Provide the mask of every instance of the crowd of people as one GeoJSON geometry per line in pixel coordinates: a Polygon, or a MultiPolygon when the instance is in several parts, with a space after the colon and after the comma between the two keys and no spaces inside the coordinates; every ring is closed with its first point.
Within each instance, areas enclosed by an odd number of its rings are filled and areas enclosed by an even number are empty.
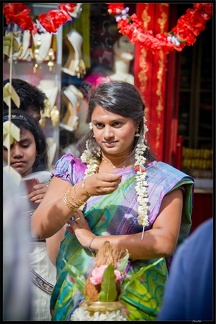
{"type": "MultiPolygon", "coordinates": [[[[131,285],[126,285],[122,280],[119,300],[127,307],[127,320],[211,320],[213,316],[212,300],[213,288],[212,222],[205,226],[202,234],[200,230],[190,236],[194,181],[192,177],[166,163],[157,160],[148,143],[144,101],[137,88],[130,82],[114,80],[105,82],[91,88],[88,100],[88,110],[89,130],[75,143],[79,158],[68,152],[59,157],[53,170],[47,170],[47,156],[46,139],[38,122],[31,115],[30,105],[22,104],[22,91],[19,92],[21,104],[19,109],[12,108],[11,120],[20,130],[20,140],[12,142],[10,149],[10,164],[21,176],[21,189],[10,212],[15,222],[11,221],[7,229],[14,236],[16,222],[22,219],[24,223],[20,230],[26,233],[22,241],[25,260],[23,266],[30,276],[26,276],[26,298],[28,302],[23,304],[18,313],[10,311],[9,305],[10,277],[5,275],[11,261],[4,258],[4,320],[14,320],[16,316],[21,320],[70,320],[74,312],[85,299],[69,270],[71,266],[87,279],[93,268],[95,254],[107,240],[117,249],[126,249],[130,256],[126,269],[128,277],[138,273],[131,285]],[[198,311],[195,302],[199,298],[198,311]],[[35,184],[28,181],[36,178],[35,184]],[[200,252],[204,261],[200,263],[200,252]],[[199,281],[201,289],[196,285],[199,281]]],[[[8,188],[4,192],[4,213],[10,202],[11,195],[8,181],[8,188]]],[[[3,157],[6,165],[8,162],[8,148],[3,146],[3,157]]],[[[4,232],[4,252],[11,244],[4,232]]],[[[3,123],[9,119],[8,108],[4,107],[3,123]]],[[[21,297],[16,294],[10,298],[13,303],[21,297]]],[[[5,229],[7,224],[5,213],[4,218],[5,229]]],[[[4,188],[7,181],[4,173],[4,188]]],[[[39,112],[42,104],[37,104],[39,112]]]]}

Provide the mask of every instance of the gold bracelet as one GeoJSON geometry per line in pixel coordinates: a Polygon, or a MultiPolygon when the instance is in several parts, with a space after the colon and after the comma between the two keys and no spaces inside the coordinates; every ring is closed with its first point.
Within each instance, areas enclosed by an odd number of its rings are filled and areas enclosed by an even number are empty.
{"type": "Polygon", "coordinates": [[[88,247],[91,251],[91,245],[96,236],[96,234],[91,240],[89,244],[89,247],[88,247]]]}
{"type": "Polygon", "coordinates": [[[71,194],[70,191],[71,191],[73,187],[69,187],[66,192],[65,192],[63,196],[63,200],[67,206],[68,206],[70,210],[74,212],[76,210],[84,203],[81,200],[80,202],[75,198],[72,199],[72,203],[71,200],[67,198],[67,196],[69,193],[71,198],[71,194]]]}
{"type": "Polygon", "coordinates": [[[72,188],[75,195],[74,201],[75,200],[81,207],[84,203],[85,205],[85,202],[81,200],[77,197],[75,189],[75,184],[72,188]]]}
{"type": "Polygon", "coordinates": [[[82,187],[84,191],[85,194],[89,197],[91,197],[91,194],[86,190],[85,183],[85,178],[82,182],[82,187]]]}
{"type": "Polygon", "coordinates": [[[69,192],[71,187],[69,187],[67,191],[64,193],[63,198],[64,203],[66,204],[69,209],[73,212],[77,209],[80,207],[75,205],[76,204],[71,203],[71,201],[67,199],[67,195],[69,192]]]}

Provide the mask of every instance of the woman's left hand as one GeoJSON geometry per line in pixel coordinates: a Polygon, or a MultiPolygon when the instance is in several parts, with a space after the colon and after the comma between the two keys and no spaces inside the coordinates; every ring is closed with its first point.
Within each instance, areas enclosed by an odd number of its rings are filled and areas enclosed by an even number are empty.
{"type": "Polygon", "coordinates": [[[82,211],[78,210],[73,214],[73,219],[75,220],[69,220],[67,221],[68,227],[67,225],[66,230],[75,235],[79,241],[82,246],[87,247],[88,247],[90,242],[95,235],[92,232],[88,224],[88,223],[84,217],[82,211]]]}

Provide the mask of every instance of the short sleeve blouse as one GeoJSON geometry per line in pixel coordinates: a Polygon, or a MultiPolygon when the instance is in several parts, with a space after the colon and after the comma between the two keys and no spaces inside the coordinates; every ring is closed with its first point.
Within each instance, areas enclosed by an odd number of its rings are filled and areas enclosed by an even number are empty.
{"type": "Polygon", "coordinates": [[[76,158],[71,154],[64,154],[56,163],[53,171],[51,177],[55,176],[64,180],[68,181],[73,185],[79,182],[83,179],[85,175],[84,173],[87,167],[86,164],[83,163],[80,158],[76,158]]]}

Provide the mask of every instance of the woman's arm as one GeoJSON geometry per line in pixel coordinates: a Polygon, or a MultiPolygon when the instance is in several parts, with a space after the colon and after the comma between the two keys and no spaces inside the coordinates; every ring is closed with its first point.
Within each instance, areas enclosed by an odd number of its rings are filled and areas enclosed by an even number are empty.
{"type": "Polygon", "coordinates": [[[61,229],[72,215],[72,212],[64,202],[63,197],[64,194],[71,185],[70,182],[63,180],[59,178],[54,177],[50,182],[45,195],[43,199],[37,208],[34,212],[32,216],[31,222],[32,236],[37,237],[47,238],[53,235],[61,229]]]}
{"type": "Polygon", "coordinates": [[[70,209],[71,203],[76,206],[80,202],[85,203],[89,197],[88,193],[92,195],[99,195],[111,193],[117,188],[121,181],[121,175],[115,174],[98,173],[87,177],[85,180],[85,189],[83,186],[83,180],[74,185],[75,191],[70,182],[54,176],[50,182],[44,197],[40,204],[34,212],[32,216],[31,222],[32,236],[34,237],[47,238],[53,235],[61,229],[72,216],[79,206],[74,211],[70,209]],[[67,200],[69,203],[65,202],[64,195],[70,187],[72,189],[67,194],[67,200]]]}
{"type": "Polygon", "coordinates": [[[66,225],[64,225],[57,233],[50,237],[46,239],[46,243],[47,251],[49,257],[52,263],[56,266],[56,260],[59,250],[61,241],[64,239],[65,229],[66,231],[66,225]]]}
{"type": "Polygon", "coordinates": [[[153,225],[152,229],[146,231],[143,240],[141,240],[141,233],[127,235],[95,236],[89,229],[85,218],[78,211],[74,217],[77,218],[79,213],[80,218],[77,222],[69,221],[71,226],[67,229],[75,234],[77,238],[83,246],[88,247],[91,241],[91,249],[98,250],[107,239],[113,244],[120,248],[126,248],[130,254],[130,258],[134,260],[139,259],[149,259],[162,257],[166,257],[172,255],[176,247],[180,229],[182,209],[183,205],[183,197],[181,189],[176,189],[165,196],[162,202],[159,214],[153,225]]]}

